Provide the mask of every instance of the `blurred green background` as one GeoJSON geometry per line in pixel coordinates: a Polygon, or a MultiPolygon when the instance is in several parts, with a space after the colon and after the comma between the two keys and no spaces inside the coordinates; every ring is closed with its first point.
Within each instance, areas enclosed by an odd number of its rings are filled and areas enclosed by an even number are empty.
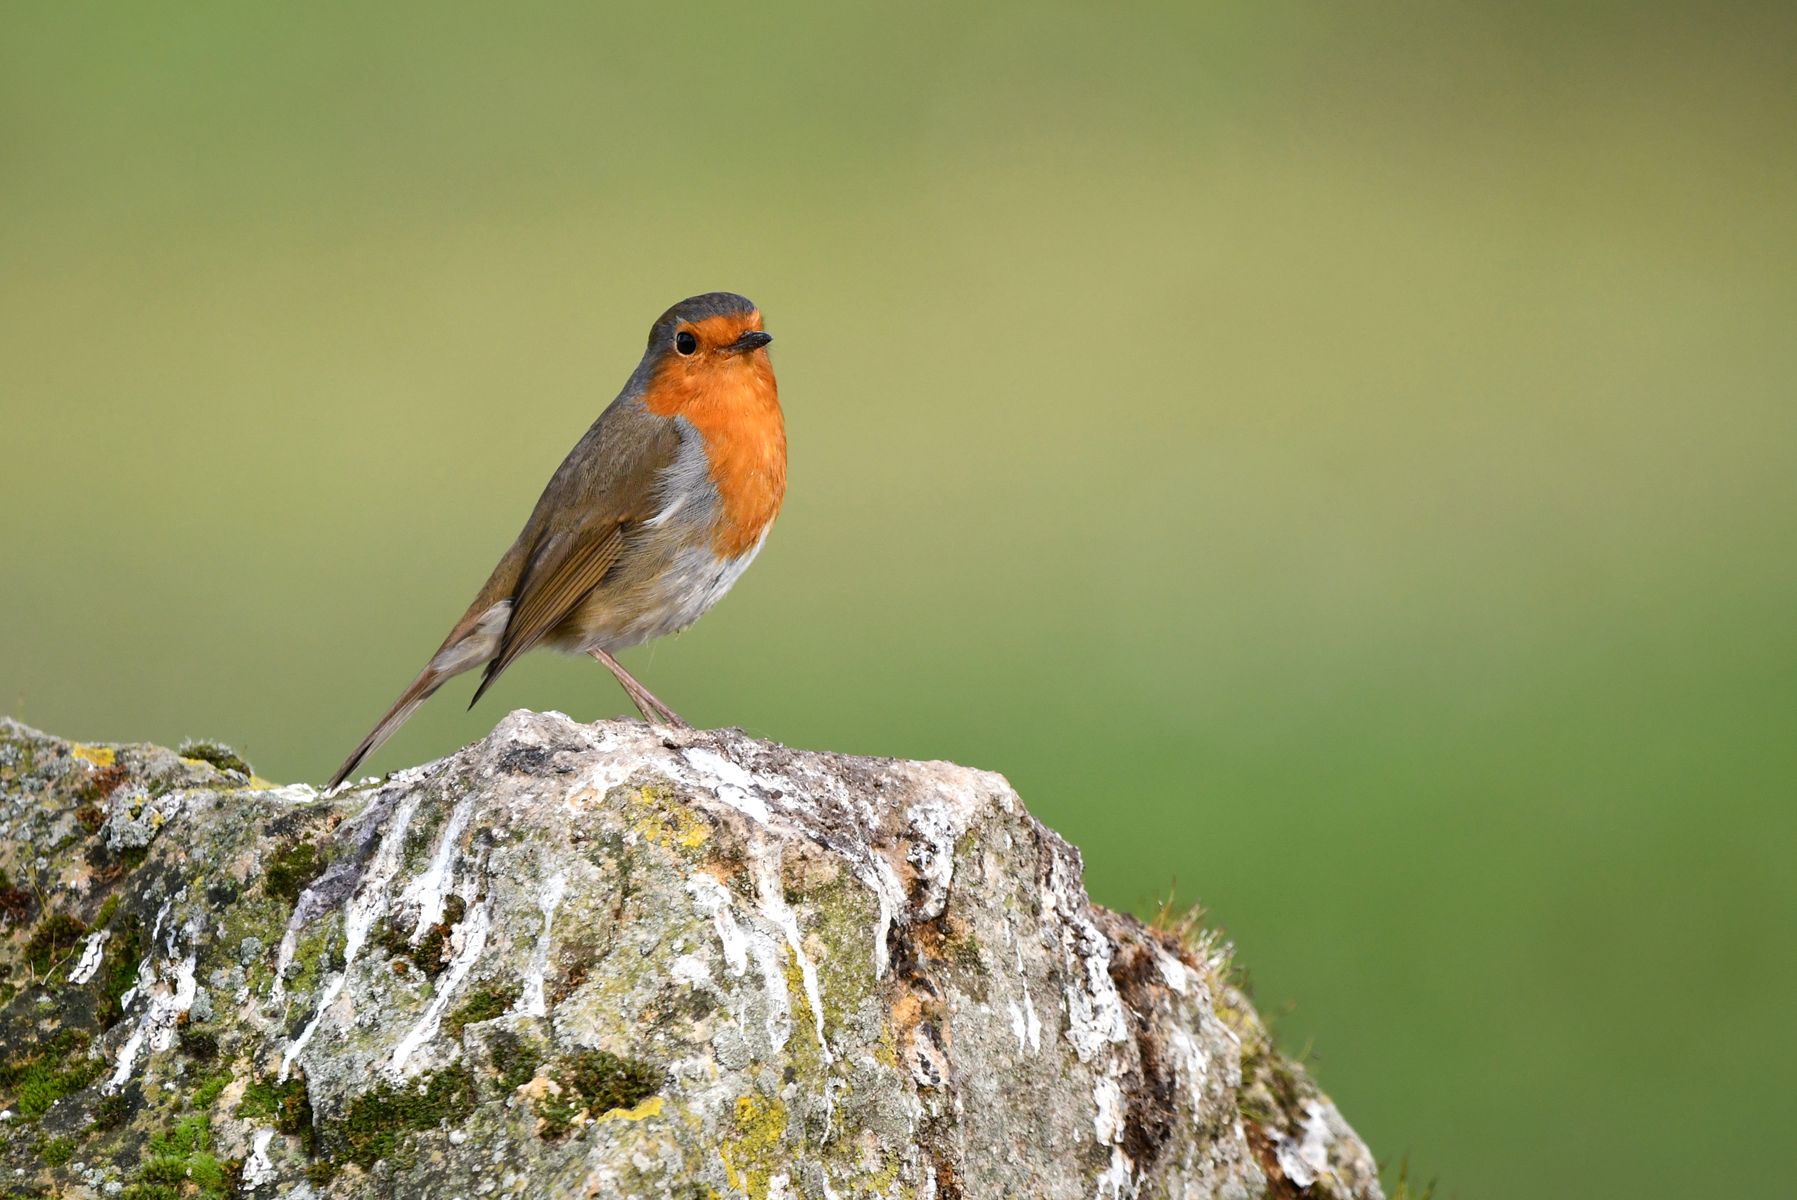
{"type": "MultiPolygon", "coordinates": [[[[1006,772],[1038,814],[1083,847],[1096,897],[1145,912],[1174,880],[1238,941],[1259,1000],[1379,1152],[1461,1196],[1764,1195],[1793,1118],[1797,815],[1797,20],[1790,5],[1428,3],[1385,5],[682,8],[7,4],[0,14],[1,707],[51,731],[96,739],[225,738],[273,778],[321,780],[428,655],[522,521],[549,471],[626,377],[654,315],[694,291],[739,289],[765,309],[791,433],[791,498],[757,568],[701,626],[626,659],[687,717],[815,748],[954,759],[1006,772]]],[[[530,656],[471,714],[463,680],[426,708],[372,764],[386,770],[450,752],[520,705],[594,718],[626,711],[624,695],[592,662],[530,656]]]]}

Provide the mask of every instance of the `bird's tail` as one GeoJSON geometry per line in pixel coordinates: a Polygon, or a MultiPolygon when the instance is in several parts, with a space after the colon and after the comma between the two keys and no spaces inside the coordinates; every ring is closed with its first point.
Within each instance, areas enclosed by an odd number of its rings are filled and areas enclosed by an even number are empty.
{"type": "Polygon", "coordinates": [[[509,553],[482,594],[448,636],[436,654],[334,774],[325,790],[339,786],[367,756],[380,746],[409,718],[415,709],[452,677],[488,662],[497,654],[501,633],[506,627],[512,607],[509,598],[490,603],[487,598],[513,557],[509,553]]]}
{"type": "Polygon", "coordinates": [[[433,694],[454,672],[439,671],[434,664],[425,668],[335,772],[326,787],[327,791],[340,785],[361,763],[365,758],[380,746],[411,716],[415,709],[433,694]]]}

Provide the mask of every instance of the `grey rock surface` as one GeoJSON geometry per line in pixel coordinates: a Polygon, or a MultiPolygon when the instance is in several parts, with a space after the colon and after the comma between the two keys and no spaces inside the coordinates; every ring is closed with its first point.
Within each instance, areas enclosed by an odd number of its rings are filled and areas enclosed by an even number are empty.
{"type": "Polygon", "coordinates": [[[730,732],[681,732],[516,711],[480,743],[438,762],[322,797],[307,786],[273,787],[220,747],[83,746],[0,724],[0,1189],[56,1197],[751,1197],[1380,1197],[1373,1156],[1301,1069],[1277,1054],[1214,944],[1095,907],[1083,892],[1079,854],[1032,818],[1002,777],[956,766],[795,751],[730,732]]]}

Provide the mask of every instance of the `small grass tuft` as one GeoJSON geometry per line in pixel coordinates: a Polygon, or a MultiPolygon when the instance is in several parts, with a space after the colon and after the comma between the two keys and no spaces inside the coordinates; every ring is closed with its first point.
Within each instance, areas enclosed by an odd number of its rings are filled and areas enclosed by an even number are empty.
{"type": "Polygon", "coordinates": [[[1208,914],[1201,903],[1186,905],[1177,901],[1173,889],[1170,888],[1166,897],[1156,903],[1156,911],[1147,923],[1152,931],[1188,949],[1195,948],[1205,936],[1204,918],[1208,914]]]}
{"type": "Polygon", "coordinates": [[[1399,1163],[1396,1179],[1387,1195],[1389,1200],[1433,1200],[1437,1184],[1435,1180],[1431,1180],[1420,1188],[1409,1180],[1409,1162],[1407,1157],[1399,1163]]]}

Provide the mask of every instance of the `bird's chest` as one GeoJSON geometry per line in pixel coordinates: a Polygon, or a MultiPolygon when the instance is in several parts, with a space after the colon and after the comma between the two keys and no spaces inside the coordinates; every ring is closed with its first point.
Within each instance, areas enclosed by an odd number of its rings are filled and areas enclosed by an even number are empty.
{"type": "MultiPolygon", "coordinates": [[[[666,494],[671,502],[683,496],[713,500],[704,515],[711,521],[707,531],[712,549],[721,560],[736,560],[758,546],[781,508],[786,484],[786,442],[782,414],[771,393],[764,397],[746,390],[729,404],[694,405],[676,419],[682,431],[682,449],[669,472],[666,494]]],[[[689,519],[699,516],[697,508],[688,512],[689,519]]]]}

